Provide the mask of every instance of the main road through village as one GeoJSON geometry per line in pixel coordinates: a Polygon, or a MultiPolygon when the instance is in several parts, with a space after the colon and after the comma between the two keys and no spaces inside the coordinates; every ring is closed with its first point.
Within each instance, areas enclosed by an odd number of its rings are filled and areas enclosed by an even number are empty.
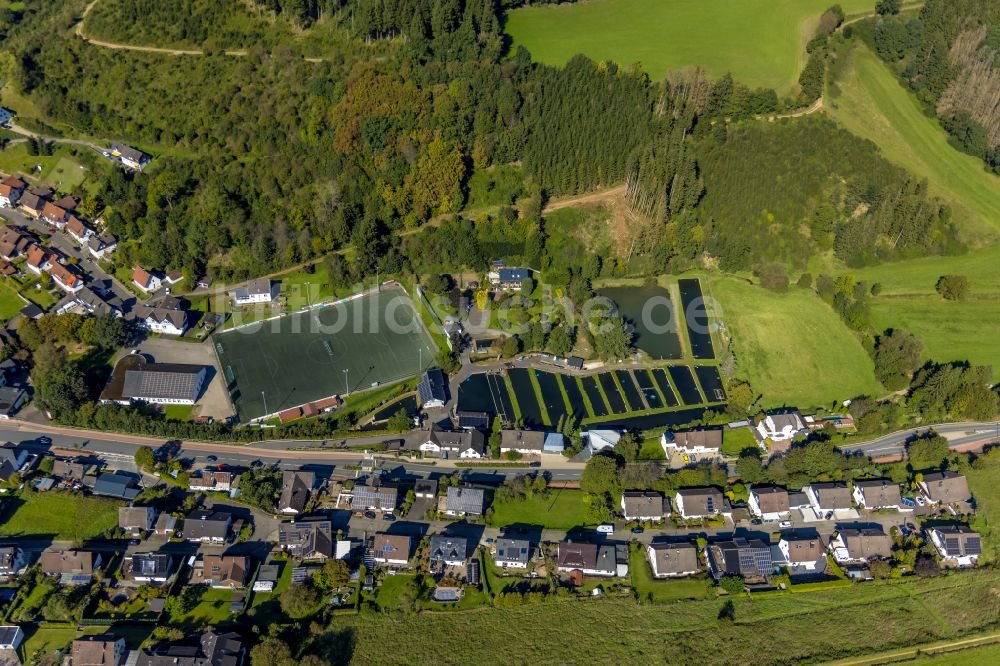
{"type": "MultiPolygon", "coordinates": [[[[247,444],[212,443],[187,441],[181,442],[180,456],[203,463],[212,455],[216,462],[237,466],[245,466],[258,460],[284,468],[314,467],[323,466],[331,469],[355,470],[371,457],[368,452],[356,448],[341,450],[334,448],[335,442],[324,443],[317,441],[274,440],[247,444]]],[[[168,441],[163,439],[85,430],[12,420],[0,423],[0,440],[10,441],[38,451],[45,450],[78,454],[89,454],[119,465],[130,463],[137,448],[143,444],[156,448],[168,441]]],[[[950,446],[955,449],[972,449],[1000,440],[1000,425],[992,422],[950,423],[904,430],[867,441],[841,447],[847,453],[862,453],[875,458],[901,456],[907,441],[932,429],[949,439],[950,446]]],[[[384,454],[376,454],[381,467],[392,469],[401,474],[422,477],[434,474],[450,473],[458,469],[450,461],[415,461],[384,454]]],[[[578,480],[584,465],[553,455],[545,456],[539,466],[529,469],[543,469],[555,480],[578,480]]],[[[528,469],[518,468],[491,467],[488,463],[471,469],[480,474],[499,476],[523,474],[528,469]]],[[[376,444],[388,438],[381,436],[350,439],[351,448],[376,444]]],[[[418,431],[405,436],[406,444],[416,444],[425,434],[418,431]]]]}

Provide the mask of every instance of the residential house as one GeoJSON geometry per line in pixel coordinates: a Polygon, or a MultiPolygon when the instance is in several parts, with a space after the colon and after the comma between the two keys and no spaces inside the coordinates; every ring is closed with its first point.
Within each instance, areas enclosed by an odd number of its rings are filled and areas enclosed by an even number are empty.
{"type": "Polygon", "coordinates": [[[562,454],[565,449],[565,438],[563,434],[558,432],[547,433],[543,444],[543,453],[552,454],[562,454]]]}
{"type": "Polygon", "coordinates": [[[747,504],[751,514],[766,521],[774,521],[783,520],[790,515],[789,493],[786,489],[777,487],[753,487],[750,491],[747,504]]]}
{"type": "Polygon", "coordinates": [[[493,286],[506,291],[521,291],[523,281],[532,277],[531,269],[523,268],[499,268],[498,270],[489,272],[488,277],[490,282],[493,286]]]}
{"type": "Polygon", "coordinates": [[[12,475],[24,470],[29,461],[30,455],[29,450],[8,443],[0,447],[0,479],[8,482],[12,475]]]}
{"type": "Polygon", "coordinates": [[[762,418],[756,420],[752,427],[755,438],[760,446],[766,449],[768,444],[778,444],[778,450],[787,450],[787,444],[796,437],[808,431],[805,419],[797,410],[785,411],[767,414],[762,418]]]}
{"type": "Polygon", "coordinates": [[[783,535],[779,541],[778,546],[783,558],[793,573],[809,573],[822,571],[825,567],[825,546],[819,533],[807,536],[792,534],[783,535]]]}
{"type": "Polygon", "coordinates": [[[246,286],[237,288],[233,293],[234,301],[237,306],[244,306],[265,303],[271,303],[274,298],[274,291],[271,280],[264,278],[249,281],[246,286]]]}
{"type": "Polygon", "coordinates": [[[331,520],[320,517],[310,517],[301,519],[291,523],[285,522],[280,523],[278,534],[278,543],[281,548],[292,556],[304,560],[326,559],[334,555],[334,538],[331,520]]]}
{"type": "Polygon", "coordinates": [[[0,229],[0,256],[5,260],[10,261],[26,253],[31,247],[35,245],[35,239],[30,235],[18,228],[11,225],[3,225],[0,229]]]}
{"type": "Polygon", "coordinates": [[[151,160],[151,156],[139,150],[125,144],[119,144],[112,145],[111,152],[112,156],[117,157],[122,165],[134,170],[142,170],[151,160]]]}
{"type": "Polygon", "coordinates": [[[426,440],[419,445],[419,450],[425,453],[437,455],[444,458],[477,459],[484,457],[486,453],[486,440],[484,434],[478,430],[445,431],[440,429],[435,425],[431,427],[426,440]]]}
{"type": "Polygon", "coordinates": [[[130,501],[135,499],[142,490],[137,484],[133,476],[122,473],[116,473],[103,473],[98,475],[93,490],[94,494],[118,498],[130,501]]]}
{"type": "Polygon", "coordinates": [[[95,572],[101,566],[102,558],[100,553],[78,550],[67,550],[51,548],[43,551],[39,559],[39,566],[42,572],[47,575],[60,577],[60,583],[66,585],[87,584],[91,581],[95,572]]]}
{"type": "Polygon", "coordinates": [[[220,634],[212,631],[201,635],[196,645],[192,645],[185,642],[180,643],[158,644],[150,650],[141,650],[134,666],[242,666],[246,653],[242,637],[234,632],[220,634]]]}
{"type": "Polygon", "coordinates": [[[151,532],[155,526],[157,514],[156,510],[151,506],[128,506],[119,508],[119,521],[118,525],[120,529],[133,536],[140,536],[147,532],[151,532]]]}
{"type": "Polygon", "coordinates": [[[692,543],[679,543],[657,542],[646,546],[646,555],[651,567],[654,578],[668,578],[690,576],[700,572],[701,566],[699,562],[697,549],[692,543]]]}
{"type": "Polygon", "coordinates": [[[205,492],[223,492],[228,493],[232,490],[233,476],[233,472],[203,468],[190,476],[188,486],[190,490],[205,492]]]}
{"type": "Polygon", "coordinates": [[[970,502],[971,495],[966,478],[960,474],[949,470],[943,472],[924,474],[918,486],[928,502],[932,504],[941,503],[947,505],[970,502]]]}
{"type": "Polygon", "coordinates": [[[532,554],[533,550],[529,541],[525,539],[498,538],[495,543],[494,564],[504,569],[510,568],[521,569],[527,568],[532,558],[532,554]]]}
{"type": "Polygon", "coordinates": [[[379,533],[374,536],[372,552],[373,559],[376,563],[391,566],[404,567],[408,565],[412,547],[412,538],[406,535],[398,535],[379,533]]]}
{"type": "Polygon", "coordinates": [[[250,558],[240,555],[206,555],[201,559],[196,561],[191,580],[192,584],[207,584],[214,588],[238,589],[245,587],[250,573],[250,558]]]}
{"type": "Polygon", "coordinates": [[[564,573],[579,571],[586,576],[592,576],[613,577],[618,575],[618,570],[615,545],[609,544],[597,544],[582,542],[564,542],[557,543],[557,570],[564,573]]]}
{"type": "Polygon", "coordinates": [[[40,216],[42,221],[59,229],[65,227],[70,215],[69,211],[56,204],[51,202],[46,202],[43,207],[40,216]]]}
{"type": "Polygon", "coordinates": [[[12,121],[13,118],[17,115],[15,111],[5,107],[0,107],[0,125],[5,126],[12,121]]]}
{"type": "MultiPolygon", "coordinates": [[[[5,420],[13,418],[27,399],[27,392],[20,388],[4,386],[0,388],[0,420],[5,420]]],[[[8,479],[3,477],[3,468],[0,466],[0,478],[8,479]]]]}
{"type": "Polygon", "coordinates": [[[315,472],[300,470],[287,470],[282,472],[282,485],[277,508],[278,512],[287,515],[297,515],[304,511],[315,482],[315,472]]]}
{"type": "Polygon", "coordinates": [[[170,309],[162,307],[152,307],[145,305],[136,305],[133,310],[133,316],[135,321],[139,326],[148,331],[165,335],[182,336],[188,327],[188,317],[187,312],[177,309],[170,309]]]}
{"type": "Polygon", "coordinates": [[[138,288],[147,293],[153,292],[159,290],[162,285],[160,277],[138,266],[136,266],[132,275],[132,281],[138,288]]]}
{"type": "Polygon", "coordinates": [[[928,533],[930,540],[940,555],[945,566],[967,567],[976,566],[982,551],[980,535],[965,525],[949,525],[929,528],[928,533]]]}
{"type": "Polygon", "coordinates": [[[182,530],[185,538],[189,541],[207,542],[220,544],[227,542],[232,524],[232,513],[199,509],[190,513],[185,517],[182,530]]]}
{"type": "Polygon", "coordinates": [[[38,275],[45,271],[49,270],[52,266],[57,263],[57,255],[54,253],[45,249],[38,245],[33,245],[28,248],[26,265],[29,270],[38,275]]]}
{"type": "Polygon", "coordinates": [[[444,513],[453,516],[479,516],[485,512],[485,493],[483,489],[464,486],[448,487],[444,501],[444,513]]]}
{"type": "Polygon", "coordinates": [[[353,510],[372,510],[388,512],[394,511],[398,505],[400,492],[398,486],[378,484],[379,485],[356,484],[353,490],[352,506],[353,510]]]}
{"type": "Polygon", "coordinates": [[[85,244],[94,233],[91,228],[74,215],[70,215],[67,222],[66,229],[69,234],[81,245],[85,244]]]}
{"type": "Polygon", "coordinates": [[[65,481],[71,480],[80,481],[86,476],[91,464],[72,459],[66,460],[60,459],[56,459],[53,464],[53,475],[65,481]]]}
{"type": "Polygon", "coordinates": [[[539,431],[535,431],[518,429],[501,431],[501,446],[500,450],[501,454],[514,451],[523,455],[539,455],[543,452],[545,443],[546,433],[539,431]]]}
{"type": "Polygon", "coordinates": [[[833,517],[838,511],[842,512],[852,509],[852,493],[844,483],[815,483],[805,486],[803,489],[810,501],[810,505],[816,517],[822,519],[827,516],[833,517]]]}
{"type": "Polygon", "coordinates": [[[605,429],[599,429],[595,430],[589,430],[581,434],[582,440],[586,442],[591,453],[595,453],[607,449],[613,449],[617,444],[620,439],[621,435],[618,431],[605,429]]]}
{"type": "Polygon", "coordinates": [[[853,497],[857,505],[868,510],[891,509],[899,510],[902,506],[902,499],[899,485],[887,479],[867,479],[854,482],[853,497]]]}
{"type": "Polygon", "coordinates": [[[884,559],[892,556],[892,543],[890,538],[880,527],[842,528],[830,542],[829,548],[837,562],[841,564],[861,563],[876,559],[884,559]]]}
{"type": "Polygon", "coordinates": [[[719,489],[712,487],[699,487],[695,488],[685,488],[677,491],[673,503],[676,513],[686,520],[708,518],[722,514],[725,509],[724,497],[719,489]]]}
{"type": "Polygon", "coordinates": [[[17,203],[27,186],[27,185],[22,179],[11,176],[5,176],[0,182],[0,208],[13,208],[17,203]]]}
{"type": "Polygon", "coordinates": [[[84,282],[82,277],[65,265],[56,262],[51,264],[48,271],[54,282],[59,288],[68,293],[75,294],[84,288],[84,282]]]}
{"type": "Polygon", "coordinates": [[[106,634],[101,635],[85,636],[74,640],[71,647],[71,666],[122,666],[127,653],[126,644],[124,638],[106,634]]]}
{"type": "MultiPolygon", "coordinates": [[[[24,639],[24,633],[20,626],[0,626],[0,650],[5,651],[16,652],[19,648],[24,639]]],[[[17,663],[21,663],[18,657],[17,663]]]]}
{"type": "Polygon", "coordinates": [[[173,571],[173,558],[169,553],[161,552],[137,552],[126,556],[124,562],[124,571],[127,579],[140,583],[146,583],[160,585],[167,583],[171,578],[173,571]]]}
{"type": "Polygon", "coordinates": [[[79,204],[79,199],[71,195],[67,195],[55,201],[55,205],[69,213],[73,213],[79,204]]]}
{"type": "Polygon", "coordinates": [[[7,545],[5,546],[0,546],[0,579],[5,580],[20,574],[28,564],[28,556],[22,549],[15,545],[7,545]]]}
{"type": "Polygon", "coordinates": [[[440,368],[430,368],[423,373],[417,387],[417,390],[421,405],[425,409],[440,408],[444,406],[447,400],[447,383],[444,374],[440,368]]]}
{"type": "Polygon", "coordinates": [[[439,570],[450,566],[463,567],[468,559],[468,541],[465,537],[457,536],[433,535],[430,542],[429,561],[432,570],[439,570]]]}
{"type": "Polygon", "coordinates": [[[727,576],[740,576],[749,584],[765,583],[774,572],[774,566],[770,546],[762,540],[736,537],[731,539],[712,543],[707,548],[709,567],[713,577],[717,580],[727,576]]]}
{"type": "Polygon", "coordinates": [[[627,491],[622,494],[621,505],[625,520],[652,521],[661,521],[668,512],[666,505],[666,500],[660,493],[652,491],[627,491]]]}
{"type": "Polygon", "coordinates": [[[721,454],[721,450],[723,439],[723,432],[720,428],[679,431],[665,431],[661,436],[660,443],[668,460],[674,455],[679,454],[688,458],[687,462],[694,463],[700,460],[718,458],[721,454]]]}
{"type": "Polygon", "coordinates": [[[83,285],[79,290],[67,294],[55,307],[56,313],[60,315],[75,311],[81,314],[91,314],[97,316],[110,316],[119,317],[123,316],[124,305],[121,299],[112,294],[108,296],[107,300],[91,288],[83,285]]]}
{"type": "Polygon", "coordinates": [[[87,251],[96,259],[100,261],[113,252],[117,248],[118,242],[116,237],[110,234],[103,234],[99,235],[95,234],[88,239],[86,246],[87,251]]]}
{"type": "Polygon", "coordinates": [[[434,499],[437,494],[438,483],[437,480],[431,479],[418,479],[415,483],[414,490],[416,498],[434,499]]]}
{"type": "Polygon", "coordinates": [[[19,203],[19,209],[32,217],[39,218],[44,207],[54,193],[53,188],[46,186],[40,186],[22,194],[19,203]]]}

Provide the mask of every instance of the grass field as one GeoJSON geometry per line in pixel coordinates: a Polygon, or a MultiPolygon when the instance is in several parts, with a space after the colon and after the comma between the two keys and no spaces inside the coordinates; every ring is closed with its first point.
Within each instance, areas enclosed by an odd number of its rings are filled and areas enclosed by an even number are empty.
{"type": "Polygon", "coordinates": [[[996,456],[986,456],[983,464],[971,469],[966,473],[970,489],[976,501],[978,510],[974,522],[974,528],[981,533],[983,550],[982,557],[982,563],[995,563],[1000,555],[1000,527],[996,526],[1000,518],[1000,493],[996,492],[1000,485],[1000,464],[989,464],[996,456]]]}
{"type": "Polygon", "coordinates": [[[49,535],[53,538],[80,542],[100,535],[110,528],[117,527],[119,502],[109,499],[53,491],[42,493],[26,491],[8,499],[2,508],[4,519],[0,527],[0,536],[49,535]]]}
{"type": "Polygon", "coordinates": [[[844,52],[836,69],[835,81],[827,96],[826,112],[855,134],[873,141],[888,160],[895,162],[919,177],[927,178],[932,191],[952,204],[965,237],[976,240],[995,235],[1000,228],[1000,177],[987,174],[981,160],[958,152],[947,143],[947,136],[936,120],[925,115],[915,97],[905,90],[889,68],[864,46],[859,44],[844,52]]]}
{"type": "Polygon", "coordinates": [[[492,507],[494,512],[491,522],[492,526],[501,526],[517,524],[535,525],[548,529],[568,530],[574,527],[586,524],[587,507],[582,500],[582,492],[574,490],[553,490],[545,496],[536,495],[529,499],[510,503],[497,502],[492,507]]]}
{"type": "Polygon", "coordinates": [[[23,300],[19,297],[17,291],[12,285],[10,281],[5,278],[0,280],[0,320],[6,322],[14,316],[26,305],[23,300]]]}
{"type": "Polygon", "coordinates": [[[993,644],[987,646],[971,648],[941,655],[923,656],[916,659],[912,663],[924,664],[936,666],[990,666],[1000,663],[1000,645],[993,644]]]}
{"type": "Polygon", "coordinates": [[[752,432],[749,428],[738,428],[736,429],[726,429],[723,434],[723,442],[721,450],[724,455],[738,456],[744,449],[751,448],[757,448],[758,446],[752,432]]]}
{"type": "Polygon", "coordinates": [[[883,391],[874,377],[873,364],[857,339],[832,310],[810,291],[792,287],[786,294],[779,294],[733,279],[722,278],[711,281],[710,291],[721,307],[721,318],[732,337],[740,376],[749,379],[755,390],[762,394],[765,406],[795,405],[805,409],[864,394],[878,395],[883,391]]]}
{"type": "Polygon", "coordinates": [[[213,339],[225,375],[232,369],[237,389],[233,396],[241,422],[328,396],[366,389],[376,383],[384,383],[415,375],[434,361],[433,343],[415,315],[410,298],[400,289],[386,289],[380,294],[367,296],[336,307],[326,307],[302,314],[295,314],[215,335],[213,339]]]}
{"type": "Polygon", "coordinates": [[[651,662],[673,664],[710,663],[741,663],[768,664],[811,663],[951,637],[991,627],[1000,619],[1000,602],[993,588],[1000,583],[999,572],[986,570],[945,577],[857,585],[795,594],[773,593],[734,598],[736,622],[726,624],[717,620],[722,601],[712,599],[641,605],[630,599],[581,600],[487,609],[475,613],[406,615],[366,614],[336,620],[333,631],[353,630],[353,663],[403,663],[414,654],[434,654],[448,664],[479,663],[509,650],[511,636],[517,636],[518,660],[527,663],[565,662],[568,655],[585,655],[587,663],[651,662]],[[386,653],[385,644],[407,645],[406,654],[386,653]]]}
{"type": "MultiPolygon", "coordinates": [[[[827,0],[594,0],[582,3],[528,7],[509,12],[506,29],[515,47],[525,46],[538,61],[561,66],[579,52],[597,60],[613,60],[626,67],[638,61],[653,79],[660,79],[667,71],[689,66],[701,66],[714,78],[731,71],[735,79],[752,87],[761,86],[774,88],[781,94],[789,91],[795,83],[804,63],[804,47],[819,17],[832,4],[827,0]]],[[[847,14],[873,10],[872,0],[847,0],[840,3],[847,14]]]]}
{"type": "Polygon", "coordinates": [[[229,608],[233,595],[233,591],[225,589],[206,588],[198,604],[188,613],[175,617],[170,617],[170,624],[176,626],[196,628],[208,626],[219,626],[231,621],[232,617],[229,608]]]}
{"type": "Polygon", "coordinates": [[[88,171],[74,160],[65,146],[55,144],[52,156],[28,156],[27,144],[23,142],[11,145],[0,151],[0,171],[10,174],[27,175],[37,182],[48,182],[61,192],[72,192],[86,180],[88,171]],[[34,170],[35,165],[41,165],[41,171],[35,174],[34,170]]]}

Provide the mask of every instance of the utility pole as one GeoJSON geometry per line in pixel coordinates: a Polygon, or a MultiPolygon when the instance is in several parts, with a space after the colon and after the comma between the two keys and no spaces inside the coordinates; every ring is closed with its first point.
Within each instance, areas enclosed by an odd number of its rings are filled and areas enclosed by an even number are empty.
{"type": "Polygon", "coordinates": [[[344,368],[343,371],[345,378],[345,397],[347,396],[349,392],[348,377],[349,368],[344,368]]]}
{"type": "Polygon", "coordinates": [[[265,392],[262,389],[261,394],[262,398],[265,412],[265,416],[268,414],[266,402],[265,392]]]}

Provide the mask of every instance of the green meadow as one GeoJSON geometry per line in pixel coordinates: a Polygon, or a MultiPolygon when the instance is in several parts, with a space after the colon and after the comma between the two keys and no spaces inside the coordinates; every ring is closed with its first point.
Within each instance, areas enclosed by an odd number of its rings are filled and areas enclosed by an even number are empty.
{"type": "MultiPolygon", "coordinates": [[[[795,84],[804,63],[804,45],[811,35],[820,15],[833,4],[830,0],[594,0],[572,4],[526,7],[509,12],[506,29],[513,41],[513,47],[525,46],[537,61],[560,66],[579,52],[599,61],[610,60],[627,67],[638,61],[654,80],[661,78],[666,72],[686,67],[702,66],[714,78],[730,72],[737,80],[753,87],[763,86],[776,89],[780,94],[789,92],[795,84]]],[[[848,15],[873,10],[874,0],[846,0],[839,3],[848,15]]]]}
{"type": "Polygon", "coordinates": [[[737,279],[722,278],[711,281],[710,290],[719,307],[718,314],[732,339],[738,367],[737,374],[749,380],[756,391],[762,394],[766,406],[795,405],[805,409],[864,394],[879,395],[884,391],[875,378],[873,363],[854,334],[845,326],[835,312],[811,291],[792,286],[787,293],[778,294],[737,279]]]}

